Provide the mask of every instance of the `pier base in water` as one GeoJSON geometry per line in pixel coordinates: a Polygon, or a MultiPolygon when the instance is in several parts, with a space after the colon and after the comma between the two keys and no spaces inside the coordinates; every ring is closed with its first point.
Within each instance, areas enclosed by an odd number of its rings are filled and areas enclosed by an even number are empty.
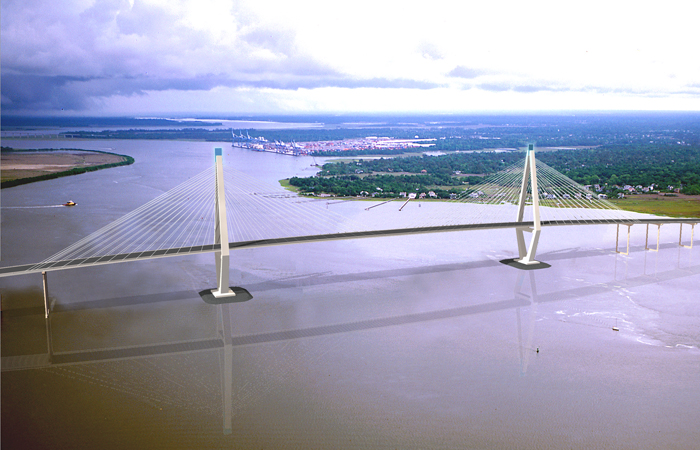
{"type": "Polygon", "coordinates": [[[513,258],[509,259],[500,260],[499,262],[506,265],[517,268],[521,270],[534,270],[547,268],[551,267],[551,265],[540,261],[536,262],[532,262],[528,264],[523,263],[518,260],[518,258],[513,258]]]}
{"type": "Polygon", "coordinates": [[[203,301],[207,303],[216,305],[220,304],[244,302],[254,298],[246,289],[239,287],[230,287],[230,289],[234,295],[215,296],[213,290],[209,289],[198,292],[203,301]]]}

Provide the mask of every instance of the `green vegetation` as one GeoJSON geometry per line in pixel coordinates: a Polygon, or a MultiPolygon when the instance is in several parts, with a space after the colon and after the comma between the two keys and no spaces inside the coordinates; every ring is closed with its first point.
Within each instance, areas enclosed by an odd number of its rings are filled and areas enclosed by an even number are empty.
{"type": "Polygon", "coordinates": [[[460,187],[464,182],[459,179],[447,177],[423,175],[374,175],[366,177],[361,177],[357,175],[345,175],[334,177],[310,177],[306,178],[292,177],[289,181],[290,185],[296,187],[303,193],[313,193],[317,195],[322,193],[343,196],[372,195],[384,198],[392,198],[399,197],[400,192],[427,192],[431,190],[440,198],[449,198],[450,193],[459,193],[464,189],[460,187]]]}
{"type": "Polygon", "coordinates": [[[279,180],[280,185],[285,189],[294,192],[298,192],[298,188],[295,187],[290,184],[289,179],[281,179],[283,180],[279,180]]]}
{"type": "Polygon", "coordinates": [[[644,145],[609,146],[596,149],[569,151],[548,152],[539,154],[537,158],[582,184],[594,184],[607,185],[610,191],[614,185],[648,186],[655,184],[662,190],[668,190],[668,185],[683,189],[685,194],[700,191],[700,147],[695,146],[648,144],[644,145]]]}
{"type": "Polygon", "coordinates": [[[700,217],[700,199],[696,198],[663,196],[634,196],[623,199],[615,199],[610,201],[621,209],[636,212],[674,217],[700,217]]]}
{"type": "MultiPolygon", "coordinates": [[[[480,178],[473,175],[488,175],[499,171],[522,159],[522,152],[463,152],[437,156],[426,156],[328,163],[323,165],[322,170],[316,177],[291,179],[290,184],[299,188],[303,192],[310,192],[343,195],[358,195],[362,190],[383,197],[392,197],[401,192],[425,191],[437,187],[455,187],[440,193],[447,197],[450,193],[463,191],[459,185],[479,183],[480,178]]],[[[675,145],[646,144],[642,145],[613,145],[590,149],[565,150],[538,152],[538,159],[583,185],[600,185],[602,191],[611,196],[621,193],[626,185],[647,188],[653,185],[655,191],[669,191],[679,187],[683,193],[694,195],[700,193],[700,147],[675,145]]]]}
{"type": "Polygon", "coordinates": [[[473,153],[455,153],[439,156],[429,156],[425,155],[410,157],[388,159],[384,158],[373,160],[359,160],[353,164],[335,163],[324,164],[318,176],[336,176],[356,173],[361,170],[365,173],[412,173],[419,174],[424,172],[433,176],[438,176],[442,178],[450,178],[458,172],[462,174],[485,174],[494,173],[511,165],[524,157],[522,152],[497,153],[493,152],[477,152],[473,153]]]}

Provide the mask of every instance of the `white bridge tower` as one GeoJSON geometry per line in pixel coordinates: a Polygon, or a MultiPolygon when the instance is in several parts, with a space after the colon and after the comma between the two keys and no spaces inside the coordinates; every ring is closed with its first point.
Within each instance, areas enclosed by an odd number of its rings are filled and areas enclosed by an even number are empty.
{"type": "Polygon", "coordinates": [[[224,186],[223,161],[223,155],[222,148],[215,148],[215,245],[220,245],[220,250],[215,252],[217,283],[217,288],[210,291],[215,298],[230,297],[237,295],[229,286],[229,244],[226,209],[226,200],[224,186]]]}
{"type": "Polygon", "coordinates": [[[534,260],[541,231],[539,201],[534,144],[528,144],[524,167],[516,222],[523,222],[524,211],[526,205],[528,182],[528,178],[530,181],[532,198],[533,224],[532,228],[529,225],[516,228],[516,234],[518,247],[519,257],[516,261],[521,264],[528,265],[540,264],[541,262],[534,260]],[[526,246],[525,241],[524,232],[532,233],[529,249],[526,246]]]}

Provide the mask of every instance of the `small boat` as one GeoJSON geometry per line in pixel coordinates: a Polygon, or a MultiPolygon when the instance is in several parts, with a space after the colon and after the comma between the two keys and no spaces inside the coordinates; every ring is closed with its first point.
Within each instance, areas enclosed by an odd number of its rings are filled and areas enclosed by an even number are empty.
{"type": "Polygon", "coordinates": [[[63,206],[75,206],[78,204],[76,203],[71,200],[69,200],[69,201],[63,204],[63,206]]]}

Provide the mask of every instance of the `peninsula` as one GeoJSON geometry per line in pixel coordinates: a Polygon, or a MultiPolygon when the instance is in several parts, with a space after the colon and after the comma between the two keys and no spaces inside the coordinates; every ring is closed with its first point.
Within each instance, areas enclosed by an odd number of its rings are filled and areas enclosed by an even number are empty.
{"type": "Polygon", "coordinates": [[[113,167],[132,164],[135,160],[130,156],[101,151],[74,149],[39,149],[23,150],[2,147],[0,154],[0,162],[1,188],[7,188],[24,184],[72,175],[113,167]]]}

